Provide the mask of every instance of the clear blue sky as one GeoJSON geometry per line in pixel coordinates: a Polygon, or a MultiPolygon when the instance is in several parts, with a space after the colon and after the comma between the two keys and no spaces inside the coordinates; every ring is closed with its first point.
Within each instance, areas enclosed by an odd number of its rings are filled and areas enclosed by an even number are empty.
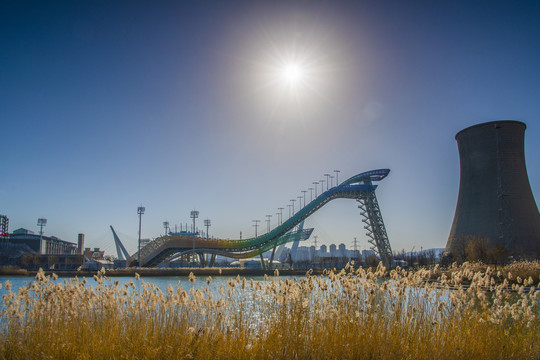
{"type": "MultiPolygon", "coordinates": [[[[110,224],[122,234],[128,251],[135,250],[138,227],[137,206],[145,205],[142,237],[154,237],[163,233],[162,222],[187,223],[191,209],[200,210],[199,225],[205,217],[211,219],[210,235],[228,238],[253,236],[252,221],[271,213],[275,224],[277,207],[284,207],[329,171],[340,169],[340,180],[374,168],[391,168],[390,176],[379,184],[378,197],[393,249],[445,247],[454,213],[459,185],[459,162],[455,134],[465,127],[482,122],[503,119],[521,120],[527,124],[525,148],[529,177],[536,199],[540,198],[540,2],[536,1],[192,1],[17,1],[0,2],[0,105],[2,172],[0,179],[0,212],[10,217],[10,230],[23,227],[37,231],[37,217],[49,219],[44,233],[75,242],[78,232],[86,233],[86,246],[102,246],[113,252],[110,224]],[[276,70],[289,61],[299,62],[305,71],[303,83],[291,90],[275,77],[276,70]]],[[[368,245],[355,201],[333,201],[307,221],[322,244],[343,243],[350,247],[355,236],[366,249],[368,245]]]]}

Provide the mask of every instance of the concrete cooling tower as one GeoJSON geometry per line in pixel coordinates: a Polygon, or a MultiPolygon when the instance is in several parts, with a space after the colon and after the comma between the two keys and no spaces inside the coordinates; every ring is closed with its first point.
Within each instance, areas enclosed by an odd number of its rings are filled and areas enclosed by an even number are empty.
{"type": "Polygon", "coordinates": [[[458,145],[460,160],[460,183],[458,200],[452,227],[446,247],[446,253],[455,255],[459,245],[463,247],[463,239],[479,236],[490,239],[491,246],[504,245],[510,255],[521,258],[538,258],[540,254],[540,215],[531,190],[526,169],[524,151],[524,136],[526,124],[516,121],[496,121],[476,125],[465,129],[457,133],[456,138],[458,145]]]}

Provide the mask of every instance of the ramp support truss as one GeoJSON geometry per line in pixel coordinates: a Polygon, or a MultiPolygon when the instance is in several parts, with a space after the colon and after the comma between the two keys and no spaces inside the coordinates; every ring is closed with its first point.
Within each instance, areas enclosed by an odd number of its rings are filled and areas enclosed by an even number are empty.
{"type": "Polygon", "coordinates": [[[368,242],[372,245],[372,249],[377,251],[385,266],[389,266],[392,258],[392,251],[377,199],[374,191],[368,191],[363,198],[357,200],[359,203],[360,214],[363,218],[364,228],[368,237],[368,242]]]}

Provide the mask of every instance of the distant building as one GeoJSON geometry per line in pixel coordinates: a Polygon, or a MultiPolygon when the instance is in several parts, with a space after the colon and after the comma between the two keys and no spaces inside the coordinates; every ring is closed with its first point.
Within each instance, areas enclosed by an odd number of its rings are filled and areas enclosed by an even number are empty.
{"type": "Polygon", "coordinates": [[[337,250],[337,248],[335,244],[331,244],[329,248],[330,256],[333,257],[338,257],[337,250]]]}
{"type": "Polygon", "coordinates": [[[84,257],[89,260],[103,260],[105,251],[100,250],[99,246],[98,248],[90,249],[92,248],[85,248],[84,253],[84,257]]]}
{"type": "Polygon", "coordinates": [[[315,260],[316,256],[316,250],[315,246],[310,246],[309,249],[309,261],[312,262],[315,260]]]}
{"type": "Polygon", "coordinates": [[[78,244],[62,240],[54,236],[48,236],[36,234],[30,230],[21,228],[14,231],[9,236],[9,242],[15,244],[24,244],[37,253],[44,255],[74,255],[78,254],[77,249],[77,245],[78,244]]]}
{"type": "Polygon", "coordinates": [[[362,250],[362,258],[365,259],[370,256],[376,256],[376,252],[373,250],[362,250]]]}
{"type": "Polygon", "coordinates": [[[339,246],[338,255],[340,257],[348,257],[346,253],[347,251],[345,244],[341,243],[339,246]]]}

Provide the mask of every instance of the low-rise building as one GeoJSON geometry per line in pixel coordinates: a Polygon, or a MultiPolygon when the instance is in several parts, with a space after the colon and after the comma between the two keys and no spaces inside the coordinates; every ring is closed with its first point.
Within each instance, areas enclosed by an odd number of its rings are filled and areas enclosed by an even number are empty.
{"type": "Polygon", "coordinates": [[[44,255],[77,255],[78,251],[77,244],[59,239],[58,237],[52,236],[39,235],[28,229],[21,228],[12,232],[9,236],[9,242],[15,244],[24,244],[37,253],[44,255]]]}

